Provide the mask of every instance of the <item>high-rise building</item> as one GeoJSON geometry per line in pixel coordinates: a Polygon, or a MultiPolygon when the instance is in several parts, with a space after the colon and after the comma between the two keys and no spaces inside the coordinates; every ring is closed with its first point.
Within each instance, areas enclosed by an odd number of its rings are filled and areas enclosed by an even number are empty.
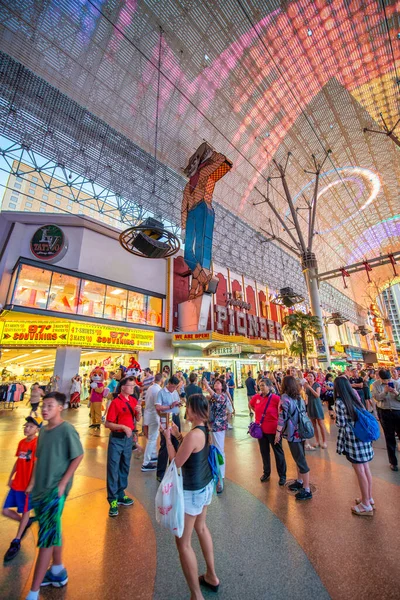
{"type": "Polygon", "coordinates": [[[1,210],[6,210],[32,212],[72,214],[99,218],[103,223],[118,228],[122,228],[122,224],[119,218],[119,213],[117,208],[103,199],[96,199],[84,191],[59,180],[44,172],[39,173],[30,166],[15,160],[12,166],[12,170],[9,176],[6,189],[1,204],[1,210]]]}
{"type": "Polygon", "coordinates": [[[396,284],[387,288],[382,292],[381,297],[384,303],[392,327],[393,335],[397,350],[400,351],[400,285],[396,284]]]}

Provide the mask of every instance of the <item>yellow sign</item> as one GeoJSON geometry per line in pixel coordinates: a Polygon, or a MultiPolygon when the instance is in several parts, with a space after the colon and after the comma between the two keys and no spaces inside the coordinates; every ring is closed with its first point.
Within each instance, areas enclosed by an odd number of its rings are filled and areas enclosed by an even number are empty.
{"type": "Polygon", "coordinates": [[[154,350],[154,332],[145,330],[131,329],[117,326],[109,326],[78,321],[74,322],[58,319],[50,320],[41,320],[35,321],[8,321],[0,322],[0,337],[2,345],[15,347],[28,346],[75,346],[88,348],[126,350],[124,351],[154,350]]]}
{"type": "Polygon", "coordinates": [[[343,353],[344,351],[344,347],[340,342],[336,342],[334,346],[334,350],[339,353],[343,353]]]}

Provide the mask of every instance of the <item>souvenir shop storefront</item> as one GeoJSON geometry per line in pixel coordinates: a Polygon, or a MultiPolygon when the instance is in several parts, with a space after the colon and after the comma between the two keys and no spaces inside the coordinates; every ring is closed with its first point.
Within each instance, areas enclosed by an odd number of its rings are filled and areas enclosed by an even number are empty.
{"type": "Polygon", "coordinates": [[[271,292],[265,285],[236,274],[225,267],[214,265],[214,276],[217,283],[215,293],[206,295],[188,303],[189,283],[187,275],[187,267],[182,257],[178,257],[174,259],[173,276],[173,310],[172,321],[175,332],[172,337],[174,352],[174,369],[209,373],[217,371],[223,374],[228,369],[234,373],[236,385],[241,388],[250,370],[255,377],[260,370],[281,370],[285,363],[286,347],[282,333],[282,325],[285,315],[284,308],[270,302],[271,292]]]}
{"type": "Polygon", "coordinates": [[[52,376],[59,377],[58,389],[65,392],[69,391],[71,378],[78,373],[84,378],[95,366],[103,366],[107,371],[114,370],[120,365],[127,365],[133,357],[144,367],[149,366],[159,370],[162,359],[173,359],[170,338],[164,327],[166,296],[166,262],[138,258],[130,255],[119,244],[117,231],[87,218],[52,215],[52,225],[40,226],[42,215],[11,213],[1,213],[0,218],[0,238],[6,242],[0,248],[0,302],[3,307],[0,314],[0,377],[2,382],[15,381],[47,383],[52,376]]]}
{"type": "Polygon", "coordinates": [[[206,332],[178,333],[173,334],[174,360],[174,370],[189,371],[196,371],[201,377],[204,373],[207,378],[209,373],[214,372],[224,373],[228,370],[233,372],[237,388],[243,387],[249,370],[256,379],[258,371],[269,370],[281,370],[286,352],[284,341],[272,341],[265,344],[265,340],[258,340],[258,346],[254,345],[254,340],[237,336],[225,336],[215,332],[210,331],[206,332]]]}

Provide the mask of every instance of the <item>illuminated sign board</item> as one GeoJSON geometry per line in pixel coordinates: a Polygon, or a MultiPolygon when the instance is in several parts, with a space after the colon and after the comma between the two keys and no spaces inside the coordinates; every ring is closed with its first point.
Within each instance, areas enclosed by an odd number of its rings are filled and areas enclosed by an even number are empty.
{"type": "Polygon", "coordinates": [[[30,243],[30,250],[34,257],[40,260],[52,263],[57,262],[63,258],[68,248],[68,243],[65,235],[62,229],[56,225],[44,225],[37,230],[32,237],[30,243]]]}
{"type": "Polygon", "coordinates": [[[154,350],[154,332],[150,331],[102,325],[91,323],[48,319],[50,320],[24,321],[5,321],[0,324],[1,344],[5,346],[17,347],[28,346],[73,346],[100,349],[112,349],[128,351],[154,350]],[[1,333],[1,325],[4,329],[1,333]]]}
{"type": "Polygon", "coordinates": [[[228,329],[230,334],[238,335],[251,338],[255,338],[276,341],[283,341],[283,338],[280,323],[261,317],[227,307],[215,305],[215,331],[224,331],[224,325],[228,322],[228,329]]]}
{"type": "Polygon", "coordinates": [[[186,333],[174,334],[173,336],[173,340],[174,342],[179,341],[210,341],[212,338],[212,334],[210,333],[194,332],[196,333],[186,333]]]}

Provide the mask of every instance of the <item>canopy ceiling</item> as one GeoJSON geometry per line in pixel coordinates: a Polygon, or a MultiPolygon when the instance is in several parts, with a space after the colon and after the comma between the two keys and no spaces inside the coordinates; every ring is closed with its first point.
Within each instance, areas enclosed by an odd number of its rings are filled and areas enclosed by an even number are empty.
{"type": "MultiPolygon", "coordinates": [[[[257,190],[267,193],[267,178],[278,175],[273,160],[284,163],[288,152],[292,153],[287,169],[288,182],[302,221],[305,200],[312,197],[313,176],[305,170],[312,170],[312,153],[321,161],[327,148],[332,150],[321,175],[314,248],[322,272],[400,249],[399,148],[385,135],[363,133],[363,128],[381,129],[380,113],[391,128],[399,117],[399,80],[396,68],[400,55],[398,3],[372,0],[336,1],[219,0],[214,2],[198,0],[17,0],[0,2],[0,48],[150,154],[154,152],[160,34],[161,40],[158,152],[158,160],[178,174],[204,138],[231,159],[235,167],[216,187],[215,200],[257,231],[269,230],[290,242],[257,190]]],[[[280,180],[273,178],[269,196],[282,216],[289,218],[280,180]]],[[[365,288],[365,275],[352,275],[348,292],[360,301],[360,287],[365,288]]],[[[392,272],[390,267],[380,267],[376,278],[385,282],[392,272]]],[[[175,215],[179,214],[181,187],[173,197],[175,215]]],[[[268,253],[268,245],[263,244],[259,251],[268,253]]]]}

